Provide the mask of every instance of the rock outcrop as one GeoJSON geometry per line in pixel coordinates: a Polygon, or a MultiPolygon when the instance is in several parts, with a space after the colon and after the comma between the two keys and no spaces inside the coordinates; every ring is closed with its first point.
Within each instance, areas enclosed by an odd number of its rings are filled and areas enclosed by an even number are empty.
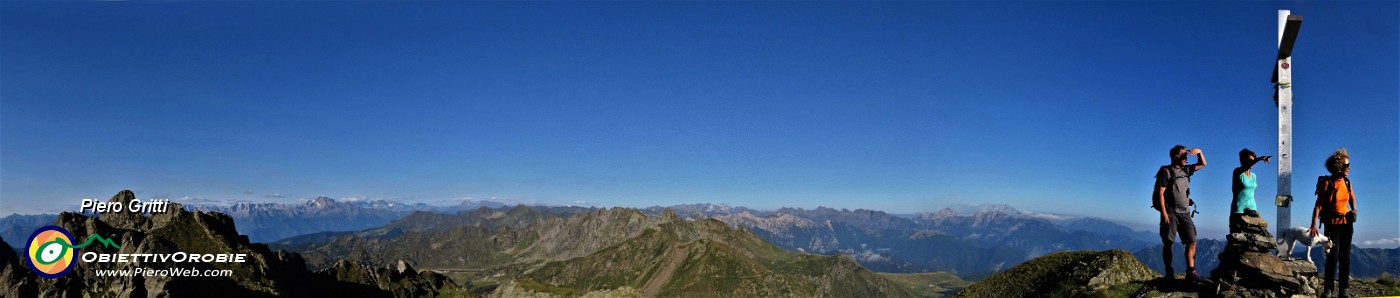
{"type": "Polygon", "coordinates": [[[1211,272],[1211,276],[1217,283],[1217,291],[1220,297],[1288,297],[1296,295],[1315,296],[1320,292],[1321,283],[1315,265],[1305,260],[1284,260],[1269,251],[1276,248],[1275,240],[1268,230],[1268,222],[1259,217],[1256,212],[1244,215],[1242,222],[1235,223],[1239,232],[1227,235],[1227,247],[1218,257],[1221,265],[1211,272]]]}
{"type": "Polygon", "coordinates": [[[38,286],[33,276],[21,262],[17,255],[11,248],[10,244],[3,239],[0,239],[0,287],[0,292],[15,297],[34,297],[38,295],[38,286]]]}

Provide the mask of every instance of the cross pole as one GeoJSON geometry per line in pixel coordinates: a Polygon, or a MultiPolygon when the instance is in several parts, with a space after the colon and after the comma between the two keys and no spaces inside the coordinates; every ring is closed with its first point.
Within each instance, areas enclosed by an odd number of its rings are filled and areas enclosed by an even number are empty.
{"type": "Polygon", "coordinates": [[[1291,53],[1302,21],[1302,15],[1292,15],[1290,10],[1278,10],[1278,50],[1273,79],[1275,86],[1275,101],[1277,106],[1279,134],[1278,143],[1279,147],[1278,180],[1278,193],[1276,197],[1277,214],[1276,235],[1282,235],[1284,230],[1292,226],[1290,207],[1293,198],[1291,194],[1292,156],[1291,152],[1292,144],[1292,120],[1293,98],[1291,73],[1292,69],[1291,53]]]}

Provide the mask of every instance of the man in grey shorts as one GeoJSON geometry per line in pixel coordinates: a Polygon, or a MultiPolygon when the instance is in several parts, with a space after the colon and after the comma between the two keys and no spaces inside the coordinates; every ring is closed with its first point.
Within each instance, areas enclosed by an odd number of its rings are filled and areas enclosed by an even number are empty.
{"type": "Polygon", "coordinates": [[[1196,231],[1189,207],[1191,203],[1189,187],[1191,176],[1206,165],[1206,161],[1201,150],[1197,148],[1188,149],[1181,145],[1175,145],[1169,152],[1171,164],[1160,168],[1156,176],[1154,197],[1158,202],[1154,206],[1165,206],[1156,209],[1160,211],[1160,234],[1163,244],[1163,259],[1167,278],[1173,278],[1174,272],[1172,265],[1172,246],[1176,235],[1180,234],[1181,241],[1186,248],[1185,253],[1187,267],[1186,278],[1193,281],[1208,282],[1195,271],[1196,231]],[[1197,155],[1197,163],[1188,165],[1187,162],[1189,155],[1197,155]]]}

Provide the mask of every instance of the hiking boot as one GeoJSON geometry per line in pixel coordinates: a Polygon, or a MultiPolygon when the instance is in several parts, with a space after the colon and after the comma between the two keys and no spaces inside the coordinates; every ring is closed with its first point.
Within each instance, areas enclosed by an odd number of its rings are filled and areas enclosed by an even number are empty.
{"type": "Polygon", "coordinates": [[[1352,298],[1355,296],[1352,296],[1346,288],[1342,288],[1338,293],[1337,297],[1342,298],[1352,298]]]}
{"type": "Polygon", "coordinates": [[[1201,283],[1211,283],[1211,281],[1202,277],[1195,271],[1189,271],[1186,275],[1186,279],[1194,282],[1201,283]]]}
{"type": "Polygon", "coordinates": [[[1331,297],[1332,295],[1332,290],[1330,289],[1324,289],[1319,297],[1325,297],[1323,298],[1331,297]]]}

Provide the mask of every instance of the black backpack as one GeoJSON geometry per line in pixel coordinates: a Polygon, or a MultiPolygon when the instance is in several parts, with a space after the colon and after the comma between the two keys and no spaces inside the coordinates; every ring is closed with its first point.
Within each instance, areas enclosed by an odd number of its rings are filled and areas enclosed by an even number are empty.
{"type": "MultiPolygon", "coordinates": [[[[1319,176],[1315,191],[1315,195],[1320,197],[1325,194],[1328,202],[1335,200],[1336,193],[1338,189],[1332,182],[1333,180],[1331,176],[1319,176]]],[[[1330,223],[1332,219],[1344,216],[1348,216],[1348,222],[1355,222],[1354,213],[1344,215],[1335,213],[1332,208],[1328,208],[1318,215],[1324,221],[1330,223]]],[[[1343,181],[1349,191],[1350,199],[1354,201],[1354,193],[1350,181],[1348,177],[1343,177],[1343,181]]]]}

